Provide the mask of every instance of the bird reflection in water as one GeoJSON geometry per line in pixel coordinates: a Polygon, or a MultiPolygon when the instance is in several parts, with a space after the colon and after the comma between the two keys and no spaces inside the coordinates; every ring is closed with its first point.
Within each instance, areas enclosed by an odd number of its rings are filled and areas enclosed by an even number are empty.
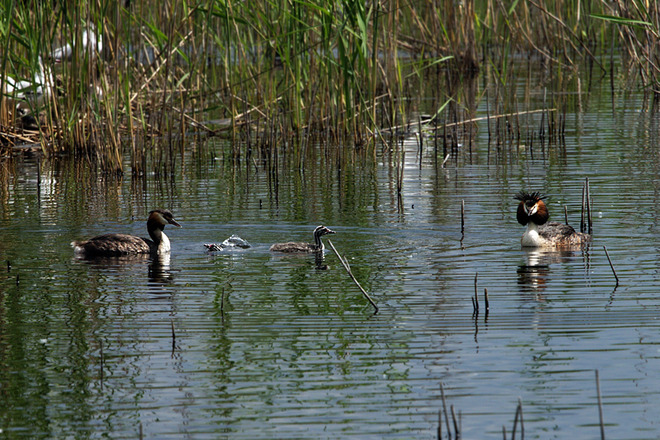
{"type": "Polygon", "coordinates": [[[112,271],[117,273],[134,272],[147,265],[147,275],[149,283],[153,285],[167,285],[172,283],[173,279],[170,269],[170,253],[166,254],[156,254],[152,255],[146,254],[133,254],[117,256],[105,256],[93,258],[83,258],[76,256],[75,261],[85,264],[94,269],[102,271],[112,271]]]}
{"type": "Polygon", "coordinates": [[[543,293],[550,278],[552,264],[564,264],[575,258],[578,254],[578,250],[582,253],[585,264],[588,268],[588,247],[581,247],[580,249],[566,249],[558,250],[535,248],[523,249],[524,263],[519,266],[517,270],[519,288],[521,293],[535,295],[535,300],[544,301],[543,293]]]}
{"type": "Polygon", "coordinates": [[[170,254],[162,254],[160,255],[151,255],[148,267],[148,276],[150,282],[164,285],[169,284],[173,281],[173,277],[170,271],[170,254]]]}

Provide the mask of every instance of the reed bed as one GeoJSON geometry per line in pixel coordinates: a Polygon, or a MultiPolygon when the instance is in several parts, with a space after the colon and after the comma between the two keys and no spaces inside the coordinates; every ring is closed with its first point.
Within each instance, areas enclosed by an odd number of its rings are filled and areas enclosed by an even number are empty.
{"type": "Polygon", "coordinates": [[[123,2],[103,0],[77,3],[5,2],[0,7],[4,23],[0,28],[0,91],[0,140],[4,149],[32,142],[47,156],[75,156],[106,172],[145,174],[148,162],[158,174],[171,172],[176,161],[194,141],[220,135],[231,139],[232,159],[265,166],[283,158],[301,168],[310,151],[322,147],[374,155],[378,146],[395,161],[401,160],[400,139],[415,128],[441,159],[470,150],[477,128],[475,120],[478,106],[487,106],[489,140],[495,152],[510,151],[510,145],[560,145],[567,111],[581,108],[581,95],[589,90],[592,78],[609,75],[613,91],[642,86],[654,101],[658,95],[659,53],[658,6],[654,4],[570,0],[551,2],[505,2],[501,0],[374,2],[283,1],[257,2],[207,1],[123,2]],[[543,96],[533,95],[519,83],[541,71],[543,96]],[[53,55],[55,47],[72,46],[71,56],[59,63],[53,55]],[[25,96],[36,93],[37,84],[50,91],[39,104],[25,96]],[[27,90],[11,92],[12,82],[21,79],[33,83],[27,90]],[[82,43],[91,30],[102,40],[102,46],[82,43]]]}

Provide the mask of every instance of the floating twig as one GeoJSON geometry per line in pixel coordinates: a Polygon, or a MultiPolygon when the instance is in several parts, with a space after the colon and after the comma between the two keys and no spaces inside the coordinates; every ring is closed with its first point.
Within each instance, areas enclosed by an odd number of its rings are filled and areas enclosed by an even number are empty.
{"type": "Polygon", "coordinates": [[[611,268],[615,277],[616,281],[616,282],[617,287],[619,283],[619,279],[613,265],[608,252],[606,246],[603,246],[605,253],[611,268]]]}
{"type": "Polygon", "coordinates": [[[330,246],[346,270],[348,274],[369,302],[374,308],[375,310],[374,314],[378,313],[379,309],[378,307],[368,294],[362,287],[353,274],[348,263],[338,252],[332,243],[331,240],[327,240],[330,246]]]}
{"type": "Polygon", "coordinates": [[[595,373],[597,393],[598,406],[601,440],[605,440],[604,421],[603,416],[603,412],[601,394],[599,378],[599,372],[596,368],[595,373]]]}

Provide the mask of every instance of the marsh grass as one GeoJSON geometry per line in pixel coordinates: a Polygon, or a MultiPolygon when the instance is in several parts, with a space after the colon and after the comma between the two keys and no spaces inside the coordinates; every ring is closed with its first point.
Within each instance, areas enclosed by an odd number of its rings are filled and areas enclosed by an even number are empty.
{"type": "Polygon", "coordinates": [[[38,122],[30,125],[16,110],[16,97],[5,93],[0,103],[0,136],[5,147],[34,141],[46,156],[74,155],[105,171],[122,174],[127,166],[135,176],[150,171],[167,174],[191,141],[223,135],[232,141],[232,160],[271,167],[283,158],[291,166],[303,168],[310,150],[326,144],[373,156],[378,146],[400,163],[399,141],[416,123],[444,157],[470,151],[478,125],[469,122],[484,103],[493,119],[488,121],[489,139],[496,151],[507,151],[519,144],[547,146],[561,144],[566,112],[580,105],[580,92],[570,97],[566,89],[588,91],[593,77],[609,75],[613,89],[640,85],[655,98],[660,68],[656,6],[570,0],[554,2],[453,1],[417,2],[309,2],[277,0],[268,2],[130,2],[129,6],[108,0],[81,2],[74,6],[55,3],[6,2],[0,6],[1,87],[7,90],[8,77],[32,79],[41,71],[39,57],[53,74],[52,93],[39,108],[28,109],[38,122]],[[76,41],[70,61],[56,64],[50,56],[54,48],[76,41]],[[93,27],[103,39],[102,50],[82,46],[84,31],[93,27]],[[539,85],[520,86],[520,78],[532,78],[531,72],[542,72],[543,97],[528,94],[539,85]],[[431,116],[418,125],[424,112],[431,116]],[[520,66],[527,66],[528,74],[521,73],[520,66]]]}

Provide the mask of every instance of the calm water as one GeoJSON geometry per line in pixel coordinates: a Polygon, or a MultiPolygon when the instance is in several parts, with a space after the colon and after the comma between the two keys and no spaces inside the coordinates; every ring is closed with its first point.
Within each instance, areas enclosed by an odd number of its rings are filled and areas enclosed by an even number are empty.
{"type": "Polygon", "coordinates": [[[524,149],[489,155],[484,124],[470,158],[438,168],[426,150],[421,170],[412,139],[408,146],[402,211],[398,211],[392,170],[381,162],[344,165],[341,170],[322,162],[301,172],[283,170],[276,193],[264,171],[227,166],[222,159],[187,159],[186,168],[169,181],[108,182],[66,165],[42,164],[39,180],[36,161],[24,157],[4,166],[5,183],[0,190],[0,363],[0,438],[139,438],[177,439],[370,438],[436,438],[441,382],[448,400],[461,414],[464,438],[500,438],[503,424],[510,433],[518,398],[523,402],[526,438],[594,439],[599,433],[594,369],[600,372],[607,438],[660,438],[660,405],[659,190],[658,119],[620,105],[616,112],[594,100],[591,111],[568,119],[565,148],[533,155],[524,149]],[[556,220],[563,219],[563,205],[569,205],[569,221],[577,227],[583,178],[590,178],[594,204],[595,241],[586,251],[542,254],[522,251],[518,243],[523,230],[515,220],[515,193],[523,188],[551,194],[550,210],[556,220]],[[86,261],[75,260],[69,242],[112,230],[144,235],[146,213],[155,207],[171,208],[183,229],[167,228],[173,248],[169,262],[145,259],[86,261]],[[313,257],[274,255],[267,250],[272,242],[311,239],[312,228],[323,223],[338,232],[329,238],[348,259],[356,276],[381,308],[375,316],[332,252],[326,252],[327,270],[317,270],[313,257]],[[220,241],[236,233],[252,243],[253,248],[208,254],[201,244],[220,241]],[[471,301],[476,273],[480,294],[488,288],[491,313],[473,318],[471,301]],[[466,237],[460,243],[460,200],[466,201],[466,237]],[[602,247],[606,245],[622,283],[617,287],[602,247]]]}

